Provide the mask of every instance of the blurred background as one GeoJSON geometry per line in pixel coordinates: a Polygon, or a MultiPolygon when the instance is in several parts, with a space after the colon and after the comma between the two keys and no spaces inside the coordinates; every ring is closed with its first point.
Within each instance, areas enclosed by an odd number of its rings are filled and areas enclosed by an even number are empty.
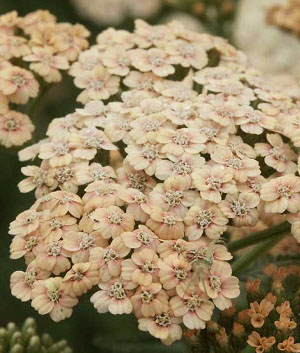
{"type": "MultiPolygon", "coordinates": [[[[15,9],[21,16],[38,9],[47,9],[56,16],[59,22],[83,23],[91,32],[90,42],[94,42],[96,34],[110,26],[132,30],[134,18],[143,18],[153,24],[162,23],[175,19],[182,21],[190,29],[209,32],[225,37],[236,46],[246,52],[255,66],[263,70],[275,80],[285,81],[288,88],[295,87],[300,75],[300,39],[269,24],[265,21],[265,11],[267,7],[285,1],[277,0],[46,0],[0,0],[0,15],[15,9]]],[[[10,320],[20,324],[28,316],[35,317],[41,330],[55,335],[56,339],[66,338],[74,348],[74,352],[91,353],[101,352],[108,353],[184,352],[185,348],[181,342],[169,347],[163,347],[159,341],[152,340],[148,334],[144,334],[136,329],[136,320],[130,316],[115,317],[111,315],[100,315],[94,310],[87,297],[76,307],[72,318],[56,325],[47,317],[39,316],[28,303],[23,303],[10,295],[9,278],[11,273],[20,268],[18,261],[9,260],[9,246],[11,238],[7,233],[9,223],[22,211],[30,207],[34,200],[34,194],[21,194],[17,188],[17,184],[22,178],[20,171],[22,164],[17,159],[17,149],[0,148],[0,155],[0,211],[0,257],[1,261],[0,292],[0,326],[6,325],[10,320]]],[[[46,128],[52,119],[74,111],[76,107],[76,97],[79,93],[72,83],[72,78],[66,75],[58,85],[52,85],[36,107],[34,114],[36,129],[34,138],[36,142],[45,136],[46,128]]]]}

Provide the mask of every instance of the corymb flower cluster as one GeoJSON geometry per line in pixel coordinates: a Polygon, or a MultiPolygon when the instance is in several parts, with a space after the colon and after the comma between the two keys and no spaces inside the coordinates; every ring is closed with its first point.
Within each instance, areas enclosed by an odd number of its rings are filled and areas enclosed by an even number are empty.
{"type": "Polygon", "coordinates": [[[259,72],[250,66],[245,56],[221,38],[186,30],[180,23],[174,22],[167,25],[152,26],[138,19],[134,33],[110,28],[97,36],[97,44],[79,55],[79,60],[70,67],[76,83],[82,90],[78,100],[86,105],[74,113],[52,121],[44,140],[19,152],[21,160],[42,159],[40,166],[29,165],[21,169],[26,178],[19,183],[20,192],[35,190],[37,200],[30,209],[20,214],[11,224],[9,233],[14,236],[11,245],[11,259],[25,258],[27,270],[14,272],[11,277],[11,293],[22,301],[31,300],[32,306],[42,315],[49,314],[55,322],[70,317],[79,297],[96,285],[100,288],[90,298],[98,313],[126,314],[135,313],[140,328],[168,344],[181,338],[183,325],[189,329],[203,329],[211,318],[215,307],[222,311],[231,307],[233,299],[240,295],[238,279],[233,276],[229,261],[233,258],[222,241],[232,230],[256,226],[260,217],[289,218],[295,238],[300,239],[300,180],[297,163],[300,131],[299,104],[296,99],[267,84],[259,72]],[[119,166],[112,168],[111,155],[119,151],[119,166]]]}
{"type": "Polygon", "coordinates": [[[31,138],[34,126],[27,114],[14,110],[18,104],[29,106],[29,100],[38,97],[41,85],[59,82],[62,77],[60,71],[69,69],[70,63],[76,60],[78,55],[81,50],[87,49],[89,32],[81,24],[72,25],[68,23],[57,23],[55,16],[44,10],[38,10],[20,18],[15,10],[0,17],[0,144],[8,148],[22,145],[31,138]]]}

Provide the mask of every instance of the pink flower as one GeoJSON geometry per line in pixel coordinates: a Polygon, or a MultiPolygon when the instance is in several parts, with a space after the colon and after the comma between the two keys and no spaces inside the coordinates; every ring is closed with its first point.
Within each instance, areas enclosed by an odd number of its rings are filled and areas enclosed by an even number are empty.
{"type": "Polygon", "coordinates": [[[51,195],[50,206],[51,212],[54,217],[57,217],[65,215],[68,213],[77,218],[80,218],[83,212],[83,203],[80,197],[76,194],[63,191],[57,191],[50,194],[51,195]]]}
{"type": "Polygon", "coordinates": [[[111,76],[109,72],[105,68],[98,66],[91,71],[81,75],[75,78],[74,82],[76,86],[85,90],[78,96],[77,101],[84,103],[88,102],[89,100],[102,99],[108,99],[112,95],[118,92],[119,86],[120,78],[116,76],[111,76]]]}
{"type": "Polygon", "coordinates": [[[27,263],[27,259],[34,258],[35,256],[33,253],[33,249],[42,242],[41,237],[38,231],[35,231],[35,232],[28,234],[25,236],[15,235],[10,245],[10,258],[13,259],[18,259],[24,256],[27,263]]]}
{"type": "Polygon", "coordinates": [[[203,282],[204,283],[200,282],[200,289],[204,290],[209,297],[212,298],[214,303],[219,310],[224,310],[232,306],[231,299],[236,298],[240,294],[239,283],[239,279],[231,275],[232,271],[231,266],[227,263],[216,261],[212,265],[210,269],[207,273],[203,282]]]}
{"type": "Polygon", "coordinates": [[[130,252],[130,248],[126,246],[124,242],[121,237],[116,237],[108,246],[104,248],[100,247],[92,248],[90,252],[89,262],[96,263],[99,269],[99,274],[101,282],[106,282],[110,280],[114,277],[119,277],[121,273],[121,264],[124,259],[130,252]]]}
{"type": "Polygon", "coordinates": [[[173,212],[168,212],[164,211],[160,208],[155,206],[156,207],[151,207],[150,212],[150,217],[146,223],[149,228],[157,234],[160,239],[168,240],[172,240],[176,239],[183,238],[184,234],[184,229],[183,220],[173,212]]]}
{"type": "Polygon", "coordinates": [[[157,262],[158,264],[158,257],[154,251],[150,249],[143,249],[137,252],[133,252],[130,259],[123,260],[121,265],[122,267],[121,278],[128,281],[132,281],[142,286],[150,286],[154,279],[157,275],[158,269],[157,262]]]}
{"type": "Polygon", "coordinates": [[[40,315],[50,314],[51,319],[56,322],[69,318],[72,314],[72,308],[78,303],[78,299],[69,295],[65,294],[63,279],[59,277],[50,278],[49,279],[36,281],[33,286],[32,293],[32,301],[31,305],[38,311],[40,315]]]}
{"type": "Polygon", "coordinates": [[[129,56],[128,52],[121,48],[108,48],[103,54],[103,64],[107,67],[109,72],[116,75],[121,76],[125,76],[130,72],[129,68],[131,64],[130,56],[129,56]]]}
{"type": "Polygon", "coordinates": [[[205,167],[196,171],[192,175],[193,183],[200,192],[201,197],[205,200],[207,200],[218,204],[221,200],[222,194],[231,194],[236,192],[237,190],[233,176],[231,172],[225,170],[219,165],[215,165],[211,166],[206,164],[205,167]]]}
{"type": "Polygon", "coordinates": [[[135,293],[131,298],[131,302],[133,303],[134,311],[136,317],[150,317],[160,313],[164,310],[168,310],[168,300],[169,298],[166,292],[162,289],[162,285],[159,283],[153,283],[147,287],[143,286],[139,287],[138,288],[135,293]]]}
{"type": "Polygon", "coordinates": [[[57,217],[49,217],[41,222],[40,230],[42,235],[43,240],[47,243],[60,240],[66,233],[70,231],[74,231],[78,230],[78,227],[76,218],[72,217],[69,215],[63,215],[65,216],[57,217]]]}
{"type": "Polygon", "coordinates": [[[139,224],[138,229],[137,229],[131,232],[122,232],[121,237],[128,248],[135,249],[143,249],[148,248],[154,251],[156,251],[157,246],[160,244],[159,238],[148,228],[145,226],[141,224],[140,226],[139,224]]]}
{"type": "Polygon", "coordinates": [[[108,311],[114,315],[129,314],[133,311],[133,306],[130,300],[130,296],[132,295],[132,290],[136,287],[135,283],[122,280],[118,278],[113,278],[110,282],[104,283],[99,284],[100,291],[98,291],[92,295],[91,300],[96,310],[100,313],[104,313],[108,312],[108,311]]]}
{"type": "Polygon", "coordinates": [[[103,238],[107,239],[111,238],[115,238],[121,234],[122,232],[131,231],[134,229],[134,218],[131,214],[125,213],[119,207],[115,206],[111,206],[107,208],[97,208],[93,214],[93,219],[97,222],[94,227],[94,228],[100,232],[103,238]]]}
{"type": "Polygon", "coordinates": [[[33,232],[38,228],[40,224],[40,220],[43,214],[32,209],[30,209],[19,214],[16,219],[12,222],[10,224],[9,234],[14,235],[19,235],[24,236],[33,232]]]}
{"type": "Polygon", "coordinates": [[[48,190],[46,178],[46,170],[45,170],[41,167],[30,165],[21,168],[21,173],[28,177],[22,180],[22,181],[18,183],[18,187],[20,191],[20,192],[24,193],[29,192],[35,189],[36,189],[35,194],[37,198],[41,197],[49,192],[48,190]]]}
{"type": "Polygon", "coordinates": [[[138,190],[131,188],[128,189],[120,188],[118,192],[118,195],[120,199],[124,201],[128,205],[126,211],[127,213],[132,215],[134,217],[135,221],[139,221],[145,223],[149,217],[149,215],[143,210],[146,209],[146,211],[149,207],[148,201],[148,197],[144,194],[138,190]]]}
{"type": "Polygon", "coordinates": [[[185,216],[184,221],[187,227],[185,233],[190,241],[194,241],[198,239],[205,233],[208,238],[212,239],[216,239],[220,237],[227,229],[226,224],[228,223],[228,219],[223,215],[218,205],[209,202],[201,199],[198,199],[195,203],[189,210],[185,216]]]}
{"type": "Polygon", "coordinates": [[[19,146],[30,140],[32,136],[32,132],[34,131],[34,126],[28,116],[19,112],[11,110],[4,114],[5,115],[0,115],[0,144],[1,144],[8,148],[12,146],[19,146]]]}
{"type": "Polygon", "coordinates": [[[284,176],[273,179],[263,184],[260,195],[262,200],[265,201],[265,212],[272,213],[282,213],[287,210],[288,212],[295,213],[300,209],[300,177],[290,174],[284,176]]]}
{"type": "Polygon", "coordinates": [[[89,166],[85,165],[79,165],[75,167],[75,170],[76,178],[80,186],[81,185],[88,184],[94,181],[111,181],[116,178],[116,174],[113,168],[109,166],[103,166],[99,163],[91,163],[89,166]]]}
{"type": "Polygon", "coordinates": [[[258,213],[256,208],[258,205],[260,200],[258,196],[254,193],[250,193],[244,192],[246,193],[235,194],[226,196],[225,200],[221,201],[219,205],[220,209],[226,217],[233,219],[233,223],[236,227],[249,226],[253,227],[257,224],[258,220],[258,213]]]}
{"type": "Polygon", "coordinates": [[[284,143],[280,135],[278,134],[267,134],[267,139],[270,144],[262,143],[255,143],[255,149],[258,154],[265,158],[264,160],[266,164],[281,173],[287,174],[296,172],[298,166],[292,160],[296,160],[297,156],[295,152],[291,148],[288,144],[284,143]]]}
{"type": "Polygon", "coordinates": [[[159,275],[160,281],[165,289],[169,290],[177,287],[181,283],[189,278],[191,273],[190,272],[192,268],[190,263],[181,258],[174,256],[170,256],[162,260],[159,260],[158,264],[159,268],[159,275]]]}
{"type": "Polygon", "coordinates": [[[95,285],[99,283],[99,270],[97,264],[88,262],[83,263],[78,263],[73,265],[71,270],[68,271],[63,279],[64,284],[65,286],[64,290],[66,294],[74,297],[79,296],[85,293],[95,285]]]}
{"type": "Polygon", "coordinates": [[[106,246],[106,241],[102,237],[99,231],[95,231],[88,233],[84,232],[70,231],[64,235],[63,244],[64,247],[71,255],[73,263],[87,262],[89,258],[91,249],[100,246],[106,246]]]}
{"type": "Polygon", "coordinates": [[[150,334],[155,337],[161,339],[164,344],[168,345],[172,344],[175,340],[180,340],[182,336],[182,330],[179,324],[181,322],[181,318],[177,318],[168,310],[162,309],[160,313],[148,318],[140,318],[138,321],[139,325],[139,329],[143,331],[149,331],[150,334]]]}
{"type": "Polygon", "coordinates": [[[30,71],[20,68],[16,66],[11,66],[1,70],[0,77],[0,90],[4,95],[8,96],[9,100],[13,103],[18,104],[26,104],[30,97],[37,97],[39,90],[39,86],[38,82],[30,71]]]}
{"type": "Polygon", "coordinates": [[[37,265],[35,261],[30,263],[25,272],[21,271],[17,271],[13,272],[10,278],[10,287],[12,295],[16,297],[22,301],[27,301],[31,299],[33,284],[38,280],[44,279],[48,278],[50,273],[47,271],[41,270],[37,265]]]}
{"type": "Polygon", "coordinates": [[[143,72],[147,72],[151,71],[158,76],[165,77],[175,72],[174,66],[170,65],[170,59],[167,53],[160,49],[152,48],[148,50],[138,49],[132,50],[129,52],[132,64],[132,66],[138,69],[143,72]]]}
{"type": "Polygon", "coordinates": [[[45,143],[40,146],[39,158],[44,160],[48,160],[49,164],[52,168],[58,167],[71,164],[72,159],[72,155],[70,149],[69,143],[63,138],[56,138],[52,140],[54,142],[45,143]]]}
{"type": "Polygon", "coordinates": [[[113,182],[101,181],[96,181],[89,184],[85,189],[85,193],[82,199],[86,207],[90,207],[95,206],[95,210],[97,208],[103,207],[103,208],[115,205],[122,206],[123,202],[119,197],[118,192],[120,189],[120,185],[113,182]]]}

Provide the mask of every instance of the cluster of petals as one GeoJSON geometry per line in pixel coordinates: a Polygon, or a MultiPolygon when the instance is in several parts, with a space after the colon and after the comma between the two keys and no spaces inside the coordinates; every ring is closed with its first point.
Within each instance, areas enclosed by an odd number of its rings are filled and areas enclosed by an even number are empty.
{"type": "Polygon", "coordinates": [[[294,124],[299,114],[299,104],[290,96],[266,83],[262,75],[250,66],[246,57],[222,39],[186,30],[180,23],[174,22],[167,25],[152,26],[138,19],[134,33],[111,28],[98,35],[96,45],[81,54],[70,70],[78,87],[82,89],[79,99],[85,106],[62,118],[54,119],[49,125],[46,139],[19,152],[22,161],[40,158],[42,164],[23,167],[22,172],[27,177],[18,184],[21,192],[35,191],[37,200],[30,209],[22,213],[11,223],[10,234],[14,235],[11,247],[11,257],[16,259],[24,255],[28,270],[12,275],[11,286],[13,294],[22,300],[32,300],[32,306],[42,314],[48,313],[57,321],[69,316],[79,296],[97,284],[99,289],[90,299],[98,313],[126,314],[135,313],[139,328],[169,344],[182,336],[182,325],[189,329],[203,329],[212,316],[214,307],[223,310],[230,308],[233,300],[239,295],[239,284],[228,262],[232,257],[220,240],[225,232],[231,233],[244,227],[255,228],[261,218],[285,215],[294,225],[295,237],[299,239],[300,227],[300,181],[294,144],[295,136],[288,126],[294,124]],[[119,153],[120,165],[113,169],[111,159],[113,153],[119,153]]]}
{"type": "Polygon", "coordinates": [[[6,147],[19,146],[30,140],[34,127],[29,116],[14,110],[16,104],[27,104],[30,99],[37,99],[40,92],[40,85],[43,80],[45,84],[58,83],[62,78],[61,72],[69,69],[71,63],[76,60],[80,52],[88,48],[88,40],[89,33],[81,24],[72,25],[68,23],[57,23],[55,16],[44,10],[38,10],[23,17],[18,16],[17,12],[13,11],[0,16],[0,144],[6,147]]]}

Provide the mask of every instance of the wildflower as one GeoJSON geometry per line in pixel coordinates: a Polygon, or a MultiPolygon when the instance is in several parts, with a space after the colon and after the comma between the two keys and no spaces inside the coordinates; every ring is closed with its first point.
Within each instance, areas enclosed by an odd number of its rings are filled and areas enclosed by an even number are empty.
{"type": "Polygon", "coordinates": [[[261,337],[258,332],[253,331],[249,337],[247,341],[247,342],[251,347],[255,347],[255,349],[256,353],[262,353],[265,351],[267,352],[275,343],[276,342],[275,337],[261,337]]]}

